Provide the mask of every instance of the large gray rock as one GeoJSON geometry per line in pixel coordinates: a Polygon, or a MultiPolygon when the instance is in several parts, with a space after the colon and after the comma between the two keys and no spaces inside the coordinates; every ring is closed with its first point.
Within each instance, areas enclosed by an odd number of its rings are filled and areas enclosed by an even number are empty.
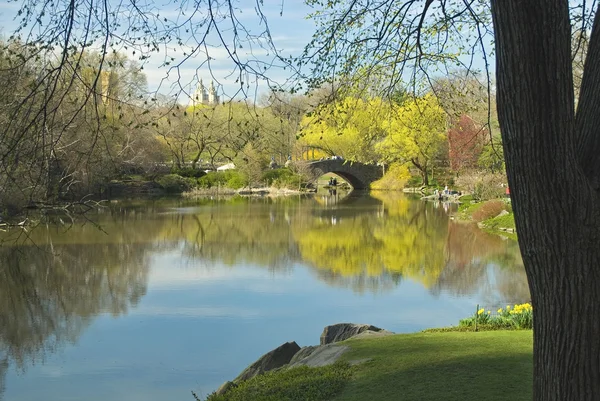
{"type": "Polygon", "coordinates": [[[311,355],[316,350],[320,347],[318,346],[305,346],[300,349],[293,357],[290,361],[289,364],[291,366],[295,364],[295,363],[304,359],[311,355]]]}
{"type": "Polygon", "coordinates": [[[304,352],[305,356],[300,358],[294,357],[288,366],[290,368],[301,366],[317,367],[330,365],[336,362],[349,348],[348,346],[333,344],[327,344],[329,345],[316,346],[309,352],[304,352]]]}
{"type": "Polygon", "coordinates": [[[241,381],[247,380],[263,373],[283,366],[289,363],[293,357],[300,349],[300,348],[296,342],[287,342],[260,357],[258,360],[246,368],[233,382],[238,383],[241,381]]]}
{"type": "Polygon", "coordinates": [[[367,331],[377,332],[384,331],[384,330],[375,326],[364,324],[342,323],[326,326],[323,331],[320,338],[320,344],[322,345],[329,344],[345,340],[367,331]]]}

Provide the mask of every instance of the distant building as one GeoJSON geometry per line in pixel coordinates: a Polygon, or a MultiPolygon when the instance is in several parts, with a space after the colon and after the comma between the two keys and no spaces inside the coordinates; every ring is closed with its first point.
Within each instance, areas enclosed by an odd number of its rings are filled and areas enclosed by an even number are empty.
{"type": "Polygon", "coordinates": [[[227,164],[226,164],[217,168],[217,171],[223,171],[233,169],[235,169],[235,167],[234,163],[229,163],[227,164]]]}
{"type": "Polygon", "coordinates": [[[201,78],[197,87],[190,100],[190,106],[202,104],[207,105],[214,105],[219,104],[220,98],[212,80],[207,90],[201,78]]]}

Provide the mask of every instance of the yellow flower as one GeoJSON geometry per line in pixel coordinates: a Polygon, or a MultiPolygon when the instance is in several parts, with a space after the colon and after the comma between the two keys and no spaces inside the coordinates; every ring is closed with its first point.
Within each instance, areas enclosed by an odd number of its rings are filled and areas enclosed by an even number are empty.
{"type": "Polygon", "coordinates": [[[491,314],[491,311],[488,310],[487,313],[488,315],[491,314]]]}
{"type": "Polygon", "coordinates": [[[480,315],[484,313],[486,311],[484,310],[486,309],[482,308],[478,310],[477,314],[480,315]]]}
{"type": "Polygon", "coordinates": [[[497,313],[500,314],[503,312],[503,309],[501,308],[497,310],[497,313]]]}
{"type": "Polygon", "coordinates": [[[511,308],[510,304],[509,306],[508,304],[506,307],[507,310],[510,310],[511,308]]]}

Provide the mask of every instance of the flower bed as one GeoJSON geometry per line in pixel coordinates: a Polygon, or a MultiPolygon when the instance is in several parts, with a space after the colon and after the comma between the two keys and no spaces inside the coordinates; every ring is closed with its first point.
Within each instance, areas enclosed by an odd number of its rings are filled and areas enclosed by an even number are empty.
{"type": "Polygon", "coordinates": [[[490,310],[483,308],[479,309],[474,315],[465,319],[461,319],[459,323],[459,327],[475,328],[480,326],[486,329],[532,329],[533,319],[533,309],[530,303],[518,304],[512,306],[509,305],[504,308],[500,308],[494,313],[490,310]]]}

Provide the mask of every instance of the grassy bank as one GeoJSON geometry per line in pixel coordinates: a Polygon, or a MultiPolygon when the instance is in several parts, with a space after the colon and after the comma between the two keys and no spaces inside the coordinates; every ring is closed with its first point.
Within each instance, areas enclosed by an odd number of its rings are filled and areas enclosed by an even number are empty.
{"type": "Polygon", "coordinates": [[[390,400],[462,400],[530,400],[532,396],[532,334],[531,330],[513,331],[500,331],[482,332],[426,332],[365,339],[352,339],[345,342],[351,349],[342,357],[342,361],[332,367],[318,368],[301,368],[274,372],[254,379],[221,397],[211,397],[210,400],[333,400],[337,401],[390,400]],[[366,359],[367,361],[351,367],[346,362],[366,359]]]}
{"type": "Polygon", "coordinates": [[[455,216],[459,220],[466,221],[470,221],[478,223],[480,227],[488,231],[496,233],[514,233],[516,228],[511,204],[509,200],[503,199],[495,199],[487,201],[478,202],[474,202],[470,196],[465,196],[460,198],[461,204],[458,211],[455,216]]]}

